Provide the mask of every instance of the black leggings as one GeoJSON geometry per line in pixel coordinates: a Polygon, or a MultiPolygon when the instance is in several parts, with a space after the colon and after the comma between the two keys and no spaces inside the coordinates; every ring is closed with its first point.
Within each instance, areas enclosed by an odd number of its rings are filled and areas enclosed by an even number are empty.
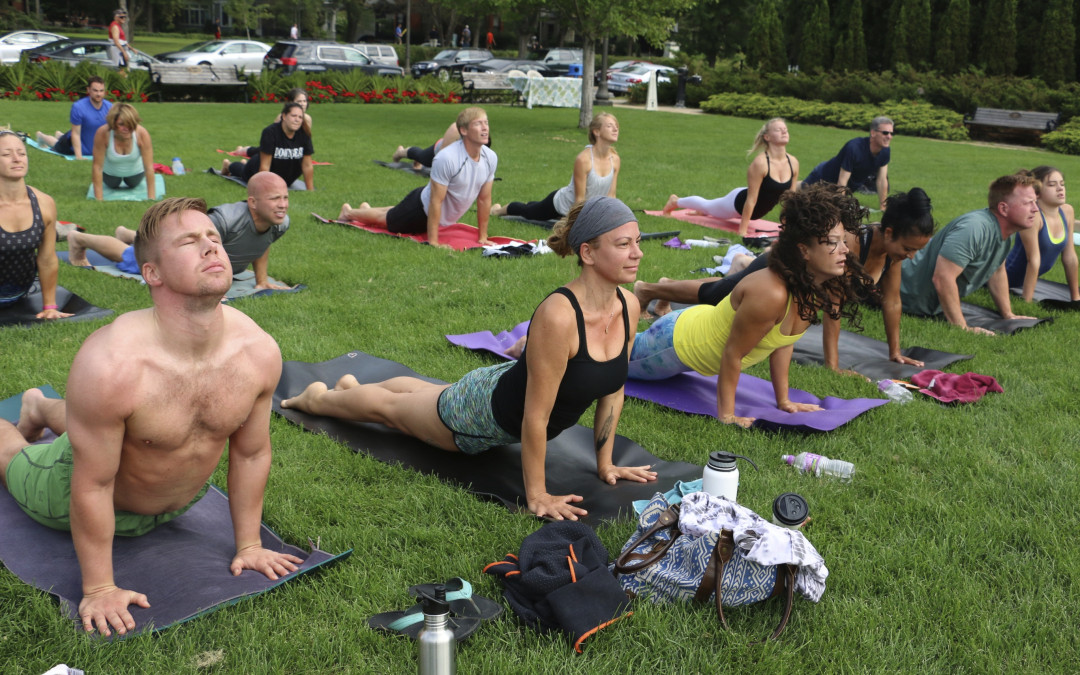
{"type": "Polygon", "coordinates": [[[755,258],[746,268],[735,274],[729,275],[716,281],[708,282],[699,287],[698,296],[699,304],[717,305],[734,290],[735,286],[747,275],[768,267],[768,251],[755,258]]]}
{"type": "Polygon", "coordinates": [[[555,220],[559,219],[563,216],[557,212],[554,203],[554,199],[557,192],[556,190],[540,201],[527,203],[517,202],[510,202],[506,207],[506,211],[507,215],[517,216],[530,220],[540,221],[555,220]]]}
{"type": "Polygon", "coordinates": [[[145,176],[145,172],[141,172],[135,175],[119,177],[103,173],[103,183],[111,189],[130,189],[134,188],[144,180],[145,176]]]}
{"type": "Polygon", "coordinates": [[[428,168],[432,166],[436,152],[434,144],[426,148],[422,149],[414,146],[407,149],[407,157],[415,162],[417,162],[428,168]]]}

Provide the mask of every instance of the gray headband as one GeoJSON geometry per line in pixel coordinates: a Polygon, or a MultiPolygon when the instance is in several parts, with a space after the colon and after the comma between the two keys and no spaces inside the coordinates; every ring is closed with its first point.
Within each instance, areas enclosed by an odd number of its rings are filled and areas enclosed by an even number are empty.
{"type": "Polygon", "coordinates": [[[572,251],[578,253],[581,245],[628,222],[638,222],[631,209],[618,199],[604,196],[590,199],[585,202],[571,228],[568,238],[568,242],[572,251]]]}

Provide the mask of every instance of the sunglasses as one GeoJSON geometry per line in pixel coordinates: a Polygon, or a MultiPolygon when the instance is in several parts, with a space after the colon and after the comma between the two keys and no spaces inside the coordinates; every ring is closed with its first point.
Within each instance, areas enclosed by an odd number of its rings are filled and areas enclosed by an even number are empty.
{"type": "Polygon", "coordinates": [[[881,134],[887,136],[893,136],[895,132],[894,131],[890,131],[874,130],[881,134]]]}

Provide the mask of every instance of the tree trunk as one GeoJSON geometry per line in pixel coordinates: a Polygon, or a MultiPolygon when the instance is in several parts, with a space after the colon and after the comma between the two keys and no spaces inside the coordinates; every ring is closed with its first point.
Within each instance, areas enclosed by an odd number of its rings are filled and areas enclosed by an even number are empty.
{"type": "Polygon", "coordinates": [[[595,36],[585,34],[583,46],[583,60],[580,113],[579,120],[579,128],[586,129],[591,124],[594,94],[595,48],[595,36]]]}

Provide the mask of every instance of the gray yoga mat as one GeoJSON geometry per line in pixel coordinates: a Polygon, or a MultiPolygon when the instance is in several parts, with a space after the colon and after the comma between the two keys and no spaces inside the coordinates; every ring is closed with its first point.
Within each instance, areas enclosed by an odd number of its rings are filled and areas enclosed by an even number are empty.
{"type": "MultiPolygon", "coordinates": [[[[1064,310],[1080,310],[1080,301],[1073,301],[1067,285],[1056,282],[1037,279],[1032,299],[1049,308],[1064,310]]],[[[1015,287],[1010,289],[1012,293],[1018,296],[1022,296],[1022,288],[1015,287]]]]}
{"type": "Polygon", "coordinates": [[[430,178],[430,168],[422,166],[419,170],[415,168],[411,160],[407,161],[389,162],[378,160],[371,160],[376,164],[394,170],[402,171],[427,178],[430,178]]]}
{"type": "MultiPolygon", "coordinates": [[[[356,351],[322,363],[286,361],[274,399],[274,411],[291,421],[313,432],[324,432],[335,440],[387,463],[397,463],[464,487],[478,496],[500,502],[510,510],[527,510],[520,458],[520,444],[501,446],[477,455],[469,455],[437,449],[411,437],[377,424],[352,422],[333,418],[314,416],[280,407],[281,400],[299,394],[309,383],[319,380],[331,386],[342,376],[351,373],[362,383],[378,382],[397,376],[413,376],[435,383],[440,381],[420,375],[401,364],[356,351]]],[[[585,498],[579,505],[589,511],[588,522],[634,515],[632,502],[669,489],[679,480],[690,481],[701,477],[703,466],[660,460],[626,437],[616,435],[613,461],[620,465],[651,465],[658,474],[658,481],[647,483],[620,481],[615,485],[606,484],[597,478],[592,429],[575,425],[547,443],[546,474],[548,491],[553,494],[578,494],[585,498]]]]}
{"type": "MultiPolygon", "coordinates": [[[[205,173],[209,173],[236,183],[247,188],[247,183],[239,177],[229,175],[229,176],[224,175],[220,170],[211,167],[206,170],[205,173]]],[[[306,185],[303,180],[303,178],[299,178],[287,187],[292,191],[306,191],[306,185]]]]}
{"type": "MultiPolygon", "coordinates": [[[[921,367],[911,366],[890,361],[887,343],[860,334],[842,330],[838,342],[838,368],[857,372],[875,381],[886,379],[899,379],[906,380],[916,373],[928,369],[942,370],[946,367],[959,361],[971,359],[974,355],[956,354],[920,347],[910,347],[901,350],[902,355],[926,363],[921,367]]],[[[824,365],[824,355],[822,339],[822,325],[811,325],[794,347],[792,360],[805,365],[824,365]]]]}
{"type": "MultiPolygon", "coordinates": [[[[1021,330],[1034,327],[1040,324],[1053,322],[1053,318],[1048,317],[1031,319],[1015,319],[1009,320],[1003,319],[997,311],[977,305],[961,302],[962,309],[965,320],[968,326],[985,328],[997,334],[1013,334],[1021,330]]],[[[944,321],[944,314],[934,317],[944,321]]]]}
{"type": "Polygon", "coordinates": [[[60,286],[56,287],[56,303],[62,312],[70,313],[74,316],[61,319],[51,320],[37,319],[35,315],[42,311],[44,303],[38,282],[37,281],[31,291],[18,302],[0,308],[0,326],[47,324],[57,321],[83,321],[103,318],[113,314],[113,310],[105,309],[93,305],[79,296],[60,286]]]}

